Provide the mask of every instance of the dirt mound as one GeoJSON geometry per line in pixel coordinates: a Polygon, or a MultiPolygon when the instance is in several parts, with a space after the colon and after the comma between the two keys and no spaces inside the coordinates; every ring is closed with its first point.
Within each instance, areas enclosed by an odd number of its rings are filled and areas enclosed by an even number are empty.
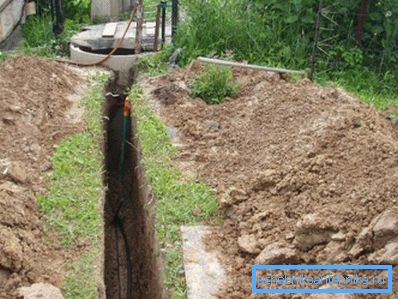
{"type": "MultiPolygon", "coordinates": [[[[361,103],[337,89],[320,87],[307,80],[296,82],[289,82],[278,75],[244,70],[234,70],[234,76],[241,86],[240,94],[235,99],[230,99],[219,105],[207,105],[202,100],[189,98],[189,86],[191,78],[200,70],[195,64],[189,71],[178,70],[164,77],[151,79],[145,82],[146,90],[156,99],[160,94],[176,100],[166,102],[159,97],[159,112],[168,126],[178,128],[185,146],[180,148],[176,159],[180,161],[194,161],[196,173],[216,190],[226,218],[221,234],[209,237],[209,245],[217,248],[228,268],[230,279],[221,298],[248,298],[251,294],[251,265],[256,263],[269,264],[289,263],[324,264],[353,263],[371,264],[376,263],[398,264],[398,213],[396,202],[398,198],[398,139],[392,124],[371,106],[361,103]]],[[[293,298],[308,298],[304,294],[293,298]]],[[[276,298],[286,298],[279,294],[276,298]]],[[[394,276],[396,281],[397,273],[395,269],[394,276]]]]}
{"type": "Polygon", "coordinates": [[[47,281],[59,286],[62,282],[62,252],[50,246],[52,237],[44,234],[39,212],[36,201],[36,196],[44,191],[42,182],[43,176],[52,167],[49,160],[54,146],[60,138],[73,131],[79,130],[75,118],[68,114],[73,104],[71,95],[77,90],[78,83],[83,79],[75,72],[63,65],[43,59],[24,57],[17,57],[0,64],[0,298],[16,298],[16,288],[34,282],[47,281]]]}

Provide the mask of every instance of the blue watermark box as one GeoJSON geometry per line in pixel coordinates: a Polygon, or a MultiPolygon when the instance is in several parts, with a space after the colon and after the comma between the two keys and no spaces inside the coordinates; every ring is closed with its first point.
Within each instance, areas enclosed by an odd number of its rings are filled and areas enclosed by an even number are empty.
{"type": "Polygon", "coordinates": [[[340,293],[363,294],[392,294],[392,265],[252,265],[252,292],[255,294],[278,293],[284,293],[288,294],[297,293],[310,293],[329,294],[340,293]],[[346,270],[377,270],[388,271],[388,288],[383,288],[379,289],[375,288],[357,288],[353,289],[343,288],[328,288],[324,289],[314,288],[296,288],[292,289],[284,288],[257,288],[257,272],[266,270],[270,271],[275,270],[346,270]]]}

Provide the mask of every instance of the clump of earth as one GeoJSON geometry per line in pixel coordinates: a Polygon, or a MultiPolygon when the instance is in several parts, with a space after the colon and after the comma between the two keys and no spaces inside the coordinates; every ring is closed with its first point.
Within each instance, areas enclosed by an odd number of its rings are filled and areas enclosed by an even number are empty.
{"type": "MultiPolygon", "coordinates": [[[[222,228],[207,239],[208,246],[216,249],[228,273],[228,281],[219,295],[223,298],[250,298],[251,294],[251,264],[387,264],[398,265],[398,138],[394,124],[372,106],[361,102],[339,89],[332,87],[321,87],[307,80],[294,81],[276,74],[234,68],[233,74],[240,87],[240,93],[234,98],[228,98],[220,105],[208,105],[200,99],[190,97],[190,86],[193,77],[202,71],[202,66],[195,61],[188,69],[178,69],[164,76],[148,79],[143,82],[145,93],[154,100],[154,106],[166,125],[177,132],[173,138],[178,150],[175,161],[187,175],[206,181],[215,190],[225,218],[222,228]]],[[[393,295],[363,296],[358,298],[393,298],[393,295]]],[[[397,270],[394,269],[394,291],[397,292],[397,270]]],[[[291,295],[277,295],[271,298],[291,298],[291,295]]],[[[314,298],[307,295],[294,295],[293,298],[314,298]]],[[[343,298],[357,298],[352,294],[343,298]]]]}

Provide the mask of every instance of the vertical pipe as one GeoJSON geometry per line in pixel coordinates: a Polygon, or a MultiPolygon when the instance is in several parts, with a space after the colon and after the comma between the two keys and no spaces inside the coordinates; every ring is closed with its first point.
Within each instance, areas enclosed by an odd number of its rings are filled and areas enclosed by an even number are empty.
{"type": "Polygon", "coordinates": [[[161,14],[161,5],[157,5],[156,10],[156,18],[155,31],[154,42],[154,46],[153,44],[154,51],[158,51],[159,50],[158,46],[159,38],[160,22],[161,14]]]}
{"type": "Polygon", "coordinates": [[[320,0],[318,10],[316,24],[314,42],[311,57],[311,67],[310,74],[309,76],[311,80],[313,80],[315,71],[316,57],[317,51],[320,35],[320,29],[322,13],[323,6],[324,0],[320,0]]]}
{"type": "Polygon", "coordinates": [[[174,39],[177,28],[179,16],[179,1],[177,0],[172,0],[172,35],[173,39],[174,39]]]}
{"type": "Polygon", "coordinates": [[[166,41],[166,15],[167,1],[165,0],[161,0],[162,14],[162,47],[163,47],[166,41]]]}

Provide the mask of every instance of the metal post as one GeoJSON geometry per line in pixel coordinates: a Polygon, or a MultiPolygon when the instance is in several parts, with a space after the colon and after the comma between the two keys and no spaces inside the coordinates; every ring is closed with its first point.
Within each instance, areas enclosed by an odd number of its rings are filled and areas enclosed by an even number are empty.
{"type": "Polygon", "coordinates": [[[179,0],[172,0],[172,37],[174,38],[177,28],[178,21],[179,17],[179,0]]]}
{"type": "Polygon", "coordinates": [[[159,48],[158,44],[159,40],[160,22],[161,14],[161,6],[159,3],[156,8],[156,17],[155,32],[153,50],[158,52],[159,48]]]}
{"type": "Polygon", "coordinates": [[[163,47],[166,41],[166,16],[167,2],[166,0],[162,0],[161,2],[162,14],[162,47],[163,47]]]}

